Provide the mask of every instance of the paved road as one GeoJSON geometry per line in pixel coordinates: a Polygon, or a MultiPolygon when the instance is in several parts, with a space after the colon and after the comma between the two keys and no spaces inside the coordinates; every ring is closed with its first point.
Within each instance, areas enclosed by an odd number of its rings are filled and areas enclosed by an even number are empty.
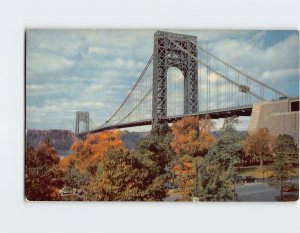
{"type": "MultiPolygon", "coordinates": [[[[257,182],[253,183],[249,183],[236,185],[236,189],[238,196],[238,201],[258,201],[266,202],[279,201],[280,197],[280,191],[272,187],[268,184],[263,182],[257,182]]],[[[179,198],[180,198],[180,194],[177,193],[176,190],[169,190],[169,192],[170,196],[164,199],[164,201],[174,201],[179,198]]],[[[298,177],[294,177],[290,179],[290,183],[291,182],[299,184],[299,180],[298,177]]],[[[284,195],[292,195],[296,196],[300,193],[298,192],[293,192],[289,193],[284,193],[284,195]]]]}
{"type": "Polygon", "coordinates": [[[259,182],[255,182],[257,183],[250,183],[239,185],[236,186],[236,189],[238,196],[239,201],[277,201],[277,197],[280,196],[280,192],[276,189],[265,183],[259,182]]]}
{"type": "MultiPolygon", "coordinates": [[[[236,189],[238,196],[239,201],[278,201],[280,198],[280,191],[270,186],[269,184],[261,182],[257,182],[255,183],[250,183],[239,185],[236,186],[236,189]]],[[[291,194],[295,195],[298,195],[298,192],[292,192],[294,193],[290,193],[291,196],[291,194]]]]}
{"type": "MultiPolygon", "coordinates": [[[[238,200],[241,201],[277,201],[280,196],[280,192],[276,189],[265,183],[259,182],[255,182],[257,183],[249,183],[238,185],[236,186],[236,190],[238,194],[238,200]]],[[[170,190],[169,194],[171,195],[163,200],[165,201],[174,201],[180,197],[177,193],[172,190],[170,190]]]]}

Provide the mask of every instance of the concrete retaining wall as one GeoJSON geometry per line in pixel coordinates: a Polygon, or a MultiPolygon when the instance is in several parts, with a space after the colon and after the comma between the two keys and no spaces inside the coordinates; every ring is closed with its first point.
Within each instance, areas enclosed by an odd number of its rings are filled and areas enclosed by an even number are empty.
{"type": "Polygon", "coordinates": [[[274,101],[268,101],[254,104],[253,106],[251,118],[249,123],[249,127],[248,129],[249,133],[253,132],[261,128],[268,128],[273,136],[277,136],[280,134],[288,134],[294,137],[296,143],[299,144],[299,111],[291,111],[291,103],[290,105],[291,100],[287,99],[286,100],[274,101]]]}

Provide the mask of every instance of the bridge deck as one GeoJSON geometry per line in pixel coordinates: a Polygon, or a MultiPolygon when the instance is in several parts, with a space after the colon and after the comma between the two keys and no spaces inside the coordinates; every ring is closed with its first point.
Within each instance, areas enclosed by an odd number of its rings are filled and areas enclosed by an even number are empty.
{"type": "MultiPolygon", "coordinates": [[[[164,120],[170,123],[172,122],[180,119],[187,116],[198,116],[203,117],[207,115],[208,115],[213,119],[225,118],[228,117],[236,115],[237,116],[251,116],[252,110],[252,105],[245,105],[243,106],[238,106],[238,107],[222,109],[206,111],[186,115],[182,114],[182,115],[169,116],[166,118],[160,120],[164,121],[164,120]]],[[[130,127],[140,126],[151,125],[153,121],[153,119],[146,119],[144,120],[120,124],[112,125],[105,126],[94,129],[87,132],[83,132],[79,133],[79,136],[84,136],[87,134],[92,134],[101,132],[107,130],[118,129],[130,127]]]]}

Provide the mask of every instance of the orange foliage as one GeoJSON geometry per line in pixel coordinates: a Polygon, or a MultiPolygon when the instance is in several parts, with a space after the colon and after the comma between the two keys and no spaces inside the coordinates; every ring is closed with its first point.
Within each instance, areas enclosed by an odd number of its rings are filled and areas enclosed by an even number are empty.
{"type": "Polygon", "coordinates": [[[175,173],[182,174],[186,174],[191,172],[193,167],[192,168],[192,163],[190,162],[183,162],[182,164],[178,165],[178,164],[174,166],[174,169],[175,173]]]}
{"type": "Polygon", "coordinates": [[[60,160],[59,165],[60,170],[64,171],[63,172],[67,170],[71,163],[74,162],[75,164],[76,158],[74,155],[69,155],[67,156],[66,156],[60,160]]]}
{"type": "Polygon", "coordinates": [[[263,165],[263,161],[268,158],[272,157],[272,146],[274,143],[274,139],[267,128],[261,128],[256,131],[256,132],[249,134],[243,144],[243,149],[245,153],[247,160],[247,156],[250,160],[259,160],[261,166],[263,165]]]}
{"type": "Polygon", "coordinates": [[[181,191],[182,197],[179,199],[182,201],[189,201],[192,195],[193,189],[194,191],[195,180],[195,176],[192,162],[182,162],[176,165],[175,165],[173,169],[176,175],[176,181],[179,185],[180,193],[181,191]]]}
{"type": "Polygon", "coordinates": [[[192,168],[192,163],[188,162],[183,162],[183,166],[185,166],[187,168],[192,168]]]}
{"type": "Polygon", "coordinates": [[[212,127],[212,123],[211,119],[207,118],[203,118],[199,120],[199,117],[185,117],[180,120],[174,123],[172,127],[172,132],[174,137],[171,146],[173,150],[177,153],[186,153],[193,156],[204,156],[207,152],[214,142],[214,137],[210,133],[212,127]]]}
{"type": "Polygon", "coordinates": [[[96,169],[97,165],[103,158],[108,150],[115,149],[120,149],[125,151],[126,150],[123,145],[122,141],[120,137],[122,133],[118,130],[112,130],[108,131],[105,131],[98,134],[89,134],[86,139],[87,140],[82,141],[78,141],[74,143],[71,147],[77,157],[76,165],[77,169],[81,171],[89,169],[96,169]]]}
{"type": "Polygon", "coordinates": [[[184,170],[180,167],[182,166],[176,165],[175,164],[174,169],[175,173],[180,173],[180,174],[184,173],[184,170]]]}
{"type": "Polygon", "coordinates": [[[25,160],[25,194],[27,199],[33,201],[40,201],[59,200],[60,196],[59,191],[62,186],[62,173],[58,166],[60,160],[54,148],[50,146],[46,143],[42,143],[36,150],[30,147],[26,147],[25,160]]]}

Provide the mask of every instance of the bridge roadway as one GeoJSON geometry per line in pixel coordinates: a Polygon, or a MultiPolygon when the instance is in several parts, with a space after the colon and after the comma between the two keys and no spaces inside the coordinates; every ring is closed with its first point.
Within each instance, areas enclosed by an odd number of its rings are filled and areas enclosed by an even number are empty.
{"type": "MultiPolygon", "coordinates": [[[[166,121],[170,123],[174,121],[178,120],[184,117],[191,116],[198,116],[203,117],[207,115],[208,115],[213,119],[225,118],[228,117],[236,115],[237,116],[251,116],[252,110],[252,104],[250,105],[246,105],[229,108],[228,108],[206,111],[196,113],[179,115],[169,116],[164,119],[160,119],[163,121],[166,121]]],[[[83,137],[87,135],[88,134],[92,134],[101,132],[107,130],[117,129],[131,127],[140,126],[151,125],[153,121],[153,119],[147,119],[143,120],[133,122],[112,125],[102,126],[87,132],[83,132],[79,133],[79,137],[83,137]]]]}

